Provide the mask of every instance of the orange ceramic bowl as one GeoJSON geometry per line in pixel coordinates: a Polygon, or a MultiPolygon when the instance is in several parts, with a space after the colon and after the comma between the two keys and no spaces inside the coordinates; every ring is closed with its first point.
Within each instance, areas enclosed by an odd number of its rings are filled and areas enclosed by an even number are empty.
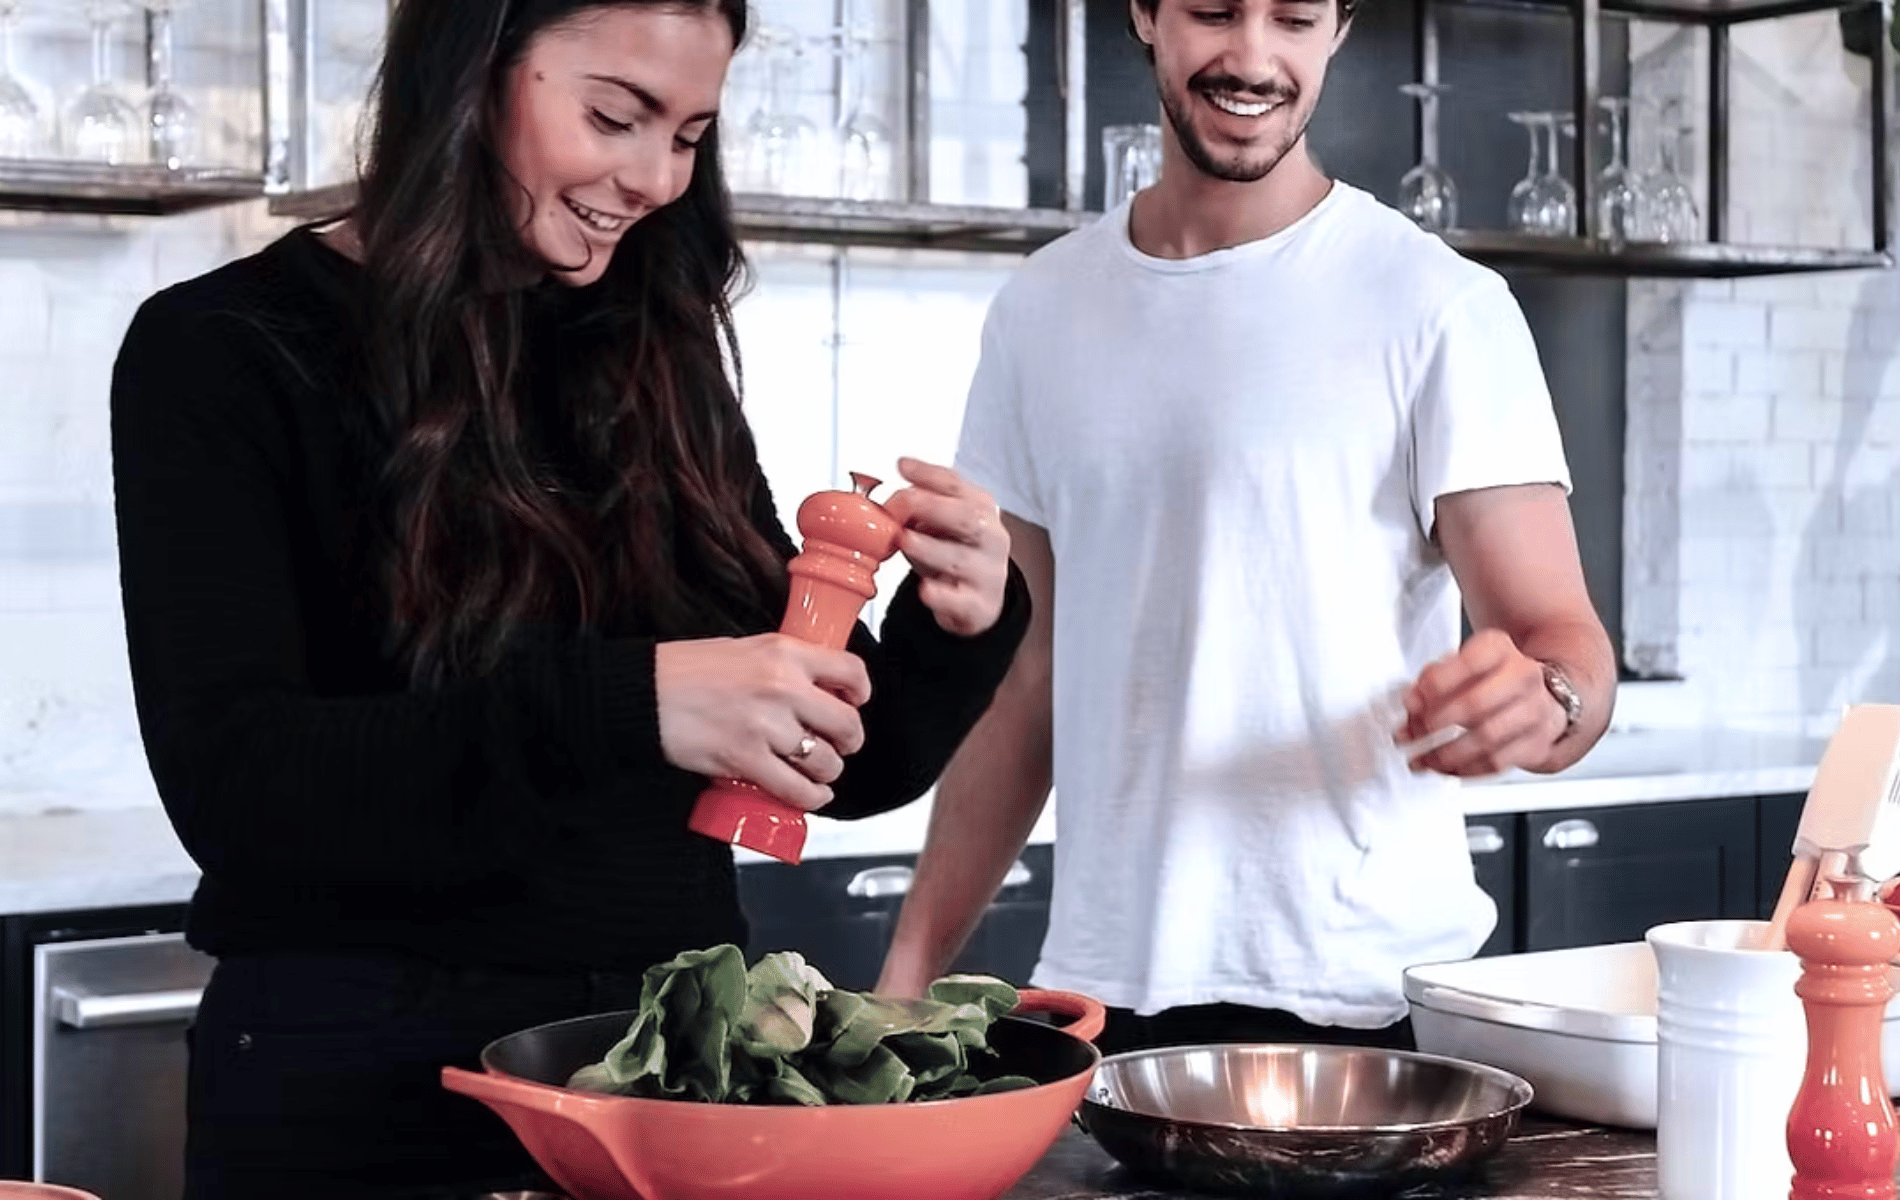
{"type": "Polygon", "coordinates": [[[1036,1079],[1036,1087],[962,1099],[883,1105],[813,1107],[733,1105],[609,1096],[560,1087],[581,1066],[598,1060],[629,1028],[635,1013],[617,1012],[541,1026],[499,1039],[482,1051],[483,1072],[444,1068],[444,1086],[479,1100],[501,1116],[540,1165],[572,1200],[993,1200],[1020,1179],[1050,1147],[1073,1115],[1101,1057],[1090,1043],[1103,1027],[1103,1005],[1070,992],[1024,991],[1016,1014],[1052,1013],[1076,1018],[1067,1028],[1006,1016],[991,1028],[997,1071],[1036,1079]]]}

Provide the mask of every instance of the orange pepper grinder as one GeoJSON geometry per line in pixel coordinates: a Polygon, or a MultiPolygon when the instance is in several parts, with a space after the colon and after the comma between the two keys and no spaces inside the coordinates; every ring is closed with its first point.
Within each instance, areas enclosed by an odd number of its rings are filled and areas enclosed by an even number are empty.
{"type": "Polygon", "coordinates": [[[1798,907],[1788,922],[1787,943],[1803,964],[1795,989],[1805,1005],[1808,1035],[1807,1067],[1787,1123],[1788,1153],[1794,1167],[1790,1200],[1896,1200],[1895,1169],[1900,1160],[1900,1133],[1886,1084],[1881,1051],[1883,1019],[1892,990],[1888,977],[1889,964],[1900,952],[1900,919],[1880,902],[1842,898],[1837,888],[1834,898],[1813,899],[1798,907]]]}
{"type": "MultiPolygon", "coordinates": [[[[780,633],[834,649],[844,649],[863,605],[876,594],[875,569],[895,552],[900,525],[869,496],[882,481],[857,472],[850,473],[855,491],[823,491],[806,498],[795,519],[804,541],[803,551],[788,564],[792,584],[780,633]]],[[[742,846],[787,863],[799,863],[807,832],[804,814],[750,782],[724,778],[715,780],[698,798],[688,827],[721,842],[742,846]]]]}

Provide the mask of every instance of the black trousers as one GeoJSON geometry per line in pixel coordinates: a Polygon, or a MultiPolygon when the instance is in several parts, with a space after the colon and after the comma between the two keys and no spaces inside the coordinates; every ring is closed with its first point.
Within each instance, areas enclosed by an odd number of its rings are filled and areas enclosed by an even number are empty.
{"type": "Polygon", "coordinates": [[[488,1191],[551,1187],[501,1120],[478,1102],[443,1089],[439,1073],[444,1064],[476,1069],[481,1048],[498,1037],[546,1022],[638,1006],[639,974],[539,974],[446,966],[398,954],[337,954],[226,958],[217,963],[191,1034],[185,1200],[458,1200],[488,1191]]]}
{"type": "Polygon", "coordinates": [[[1383,1028],[1367,1029],[1312,1025],[1287,1012],[1229,1004],[1214,1004],[1174,1008],[1149,1016],[1140,1016],[1127,1009],[1109,1008],[1107,1025],[1096,1043],[1104,1055],[1161,1047],[1224,1043],[1312,1043],[1365,1046],[1403,1050],[1416,1049],[1409,1018],[1383,1028]]]}

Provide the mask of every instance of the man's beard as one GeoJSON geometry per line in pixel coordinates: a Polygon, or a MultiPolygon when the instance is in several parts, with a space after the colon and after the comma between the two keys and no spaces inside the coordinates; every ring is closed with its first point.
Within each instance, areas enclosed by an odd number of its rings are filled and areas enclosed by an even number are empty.
{"type": "Polygon", "coordinates": [[[1225,92],[1238,96],[1254,97],[1270,103],[1279,103],[1291,108],[1299,98],[1298,90],[1288,85],[1274,85],[1264,88],[1253,87],[1227,75],[1198,74],[1189,80],[1182,92],[1177,94],[1162,88],[1163,110],[1187,159],[1197,170],[1215,179],[1240,183],[1256,182],[1271,173],[1304,135],[1311,113],[1295,113],[1297,122],[1282,141],[1258,160],[1238,159],[1225,163],[1217,161],[1192,125],[1187,109],[1195,92],[1225,92]]]}

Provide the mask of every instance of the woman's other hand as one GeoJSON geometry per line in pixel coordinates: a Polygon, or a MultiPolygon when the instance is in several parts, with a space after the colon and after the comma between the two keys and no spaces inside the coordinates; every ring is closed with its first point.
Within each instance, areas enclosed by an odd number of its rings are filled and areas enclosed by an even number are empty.
{"type": "Polygon", "coordinates": [[[860,749],[864,735],[857,708],[870,698],[870,680],[863,662],[855,655],[775,633],[746,637],[661,642],[654,653],[661,748],[667,761],[677,767],[708,776],[734,778],[753,783],[792,806],[811,812],[832,801],[830,785],[843,771],[843,757],[860,749]]]}
{"type": "Polygon", "coordinates": [[[882,505],[903,528],[897,545],[919,576],[919,596],[945,631],[962,636],[973,636],[988,631],[1001,615],[1008,572],[1010,540],[993,497],[949,468],[902,457],[897,466],[911,486],[895,493],[882,505]]]}

